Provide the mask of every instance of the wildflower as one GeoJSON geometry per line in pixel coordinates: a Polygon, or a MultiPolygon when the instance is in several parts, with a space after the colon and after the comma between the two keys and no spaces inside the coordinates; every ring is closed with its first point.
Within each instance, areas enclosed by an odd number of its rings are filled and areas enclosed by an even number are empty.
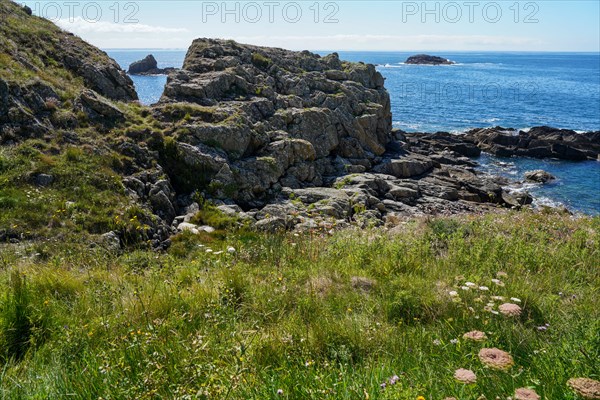
{"type": "Polygon", "coordinates": [[[383,391],[386,387],[386,384],[385,382],[380,384],[380,387],[383,391]]]}
{"type": "Polygon", "coordinates": [[[450,291],[449,294],[451,297],[456,297],[458,296],[458,292],[456,291],[450,291]]]}
{"type": "Polygon", "coordinates": [[[470,288],[474,288],[478,286],[475,283],[471,282],[466,282],[465,285],[466,286],[470,288]]]}
{"type": "Polygon", "coordinates": [[[496,274],[497,277],[499,278],[504,277],[508,277],[508,274],[506,272],[502,271],[498,271],[496,274]]]}
{"type": "Polygon", "coordinates": [[[504,283],[499,279],[492,279],[491,282],[499,286],[504,286],[504,283]]]}
{"type": "Polygon", "coordinates": [[[466,369],[460,368],[455,371],[454,376],[455,379],[462,383],[469,384],[475,383],[477,378],[474,372],[466,369]]]}
{"type": "Polygon", "coordinates": [[[450,342],[452,344],[456,344],[458,343],[458,339],[451,339],[450,342]]]}
{"type": "Polygon", "coordinates": [[[485,332],[475,330],[465,333],[462,337],[467,340],[479,341],[483,341],[487,339],[485,332]]]}
{"type": "Polygon", "coordinates": [[[515,391],[515,400],[538,400],[541,398],[540,397],[534,390],[526,388],[520,388],[515,391]]]}
{"type": "Polygon", "coordinates": [[[425,397],[421,396],[418,396],[416,400],[425,400],[425,397]]]}
{"type": "Polygon", "coordinates": [[[389,379],[389,384],[391,385],[395,385],[399,379],[399,376],[395,375],[390,378],[389,379]]]}
{"type": "Polygon", "coordinates": [[[278,389],[277,391],[277,395],[283,395],[284,393],[282,389],[278,389]]]}
{"type": "Polygon", "coordinates": [[[520,306],[516,304],[510,303],[504,303],[498,307],[499,311],[504,315],[509,316],[520,316],[522,311],[520,306]]]}
{"type": "Polygon", "coordinates": [[[230,247],[227,248],[227,252],[230,254],[234,254],[236,253],[236,249],[235,248],[230,246],[230,247]]]}
{"type": "Polygon", "coordinates": [[[441,345],[441,341],[439,339],[435,339],[433,342],[433,344],[437,346],[441,345]]]}
{"type": "Polygon", "coordinates": [[[490,368],[502,370],[506,370],[513,366],[514,362],[512,356],[506,352],[502,350],[495,348],[482,348],[479,353],[479,358],[482,363],[490,368]]]}
{"type": "Polygon", "coordinates": [[[502,296],[492,296],[490,297],[492,300],[499,301],[504,301],[505,298],[502,296]]]}
{"type": "Polygon", "coordinates": [[[461,289],[465,291],[468,291],[469,289],[469,287],[467,286],[461,286],[461,289]]]}
{"type": "Polygon", "coordinates": [[[515,297],[511,297],[510,300],[516,303],[521,303],[521,300],[520,299],[515,297]]]}
{"type": "Polygon", "coordinates": [[[489,291],[489,287],[485,286],[481,286],[480,285],[479,290],[484,291],[489,291]]]}
{"type": "Polygon", "coordinates": [[[571,378],[566,384],[579,395],[586,399],[600,399],[600,382],[589,378],[571,378]]]}

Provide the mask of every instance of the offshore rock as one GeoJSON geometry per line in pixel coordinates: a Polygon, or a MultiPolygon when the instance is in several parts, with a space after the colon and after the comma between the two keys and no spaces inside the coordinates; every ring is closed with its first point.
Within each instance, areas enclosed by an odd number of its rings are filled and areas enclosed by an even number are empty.
{"type": "Polygon", "coordinates": [[[451,65],[456,63],[447,59],[441,57],[424,54],[417,54],[419,55],[410,56],[405,62],[405,64],[431,65],[451,65]]]}

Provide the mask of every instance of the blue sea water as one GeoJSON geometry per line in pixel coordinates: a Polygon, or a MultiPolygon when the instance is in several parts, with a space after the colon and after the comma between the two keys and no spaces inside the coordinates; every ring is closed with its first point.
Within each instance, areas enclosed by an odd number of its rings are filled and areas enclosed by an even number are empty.
{"type": "MultiPolygon", "coordinates": [[[[352,61],[361,61],[375,64],[386,79],[386,87],[390,93],[394,126],[404,130],[425,132],[446,131],[458,133],[477,127],[501,126],[521,129],[534,126],[545,125],[582,131],[600,130],[600,53],[438,52],[434,54],[456,61],[456,65],[438,66],[404,65],[404,60],[416,52],[339,52],[341,59],[352,61]]],[[[534,195],[537,204],[564,205],[575,211],[591,214],[600,215],[600,162],[593,161],[577,163],[555,160],[539,160],[524,158],[501,159],[488,155],[484,155],[478,160],[486,172],[503,175],[516,180],[522,180],[524,171],[543,168],[559,178],[553,183],[544,185],[530,185],[525,187],[534,195]]],[[[141,59],[150,53],[154,54],[160,67],[181,67],[185,56],[185,50],[108,50],[109,54],[125,69],[134,61],[141,59]]],[[[166,76],[134,77],[133,80],[142,103],[151,104],[159,100],[166,81],[166,76]]],[[[318,52],[323,55],[330,52],[318,52]]]]}

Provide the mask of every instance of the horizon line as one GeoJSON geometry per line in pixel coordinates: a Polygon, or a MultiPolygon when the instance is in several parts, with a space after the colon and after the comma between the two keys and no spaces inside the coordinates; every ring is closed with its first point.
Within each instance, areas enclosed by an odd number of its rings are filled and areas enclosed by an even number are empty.
{"type": "MultiPolygon", "coordinates": [[[[373,53],[377,52],[384,53],[398,52],[427,53],[435,52],[478,53],[564,53],[579,54],[583,53],[588,54],[596,54],[600,56],[600,51],[584,50],[502,50],[405,50],[407,49],[391,50],[353,49],[354,50],[336,49],[304,49],[300,50],[286,49],[292,51],[302,51],[307,50],[313,52],[371,52],[373,53]]],[[[106,51],[131,51],[142,50],[165,51],[186,51],[190,48],[176,48],[142,47],[120,48],[104,47],[99,48],[106,51]]],[[[276,46],[258,46],[260,47],[283,48],[276,46]]]]}

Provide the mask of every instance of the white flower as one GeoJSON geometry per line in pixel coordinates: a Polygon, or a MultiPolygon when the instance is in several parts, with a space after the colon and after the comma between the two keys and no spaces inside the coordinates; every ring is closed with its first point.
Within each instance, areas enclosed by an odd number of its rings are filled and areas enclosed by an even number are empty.
{"type": "Polygon", "coordinates": [[[211,253],[214,251],[212,249],[208,248],[204,251],[206,251],[206,253],[211,253]]]}
{"type": "Polygon", "coordinates": [[[439,339],[435,339],[433,342],[433,344],[437,346],[441,345],[441,341],[439,339]]]}
{"type": "Polygon", "coordinates": [[[521,301],[520,299],[515,297],[511,297],[511,301],[518,303],[522,302],[521,301]]]}
{"type": "Polygon", "coordinates": [[[450,343],[455,344],[456,344],[458,343],[458,339],[452,339],[451,338],[450,343]]]}
{"type": "Polygon", "coordinates": [[[450,291],[449,294],[451,297],[456,297],[458,296],[458,292],[456,291],[450,291]]]}
{"type": "Polygon", "coordinates": [[[234,254],[236,253],[236,249],[235,248],[230,246],[230,247],[227,248],[227,252],[230,254],[234,254]]]}
{"type": "Polygon", "coordinates": [[[492,301],[493,300],[500,301],[504,301],[505,298],[502,296],[491,296],[492,301]]]}
{"type": "Polygon", "coordinates": [[[499,312],[494,310],[491,310],[491,314],[492,313],[496,315],[499,315],[499,312]]]}
{"type": "Polygon", "coordinates": [[[218,251],[213,253],[216,255],[219,255],[223,253],[223,251],[218,251]]]}
{"type": "Polygon", "coordinates": [[[480,285],[479,290],[484,291],[489,291],[489,287],[485,286],[481,286],[480,285]]]}
{"type": "Polygon", "coordinates": [[[465,286],[472,288],[477,287],[477,285],[475,283],[471,282],[467,282],[466,281],[465,286]]]}
{"type": "Polygon", "coordinates": [[[469,289],[469,287],[467,286],[461,286],[461,289],[465,291],[468,291],[469,289]]]}

